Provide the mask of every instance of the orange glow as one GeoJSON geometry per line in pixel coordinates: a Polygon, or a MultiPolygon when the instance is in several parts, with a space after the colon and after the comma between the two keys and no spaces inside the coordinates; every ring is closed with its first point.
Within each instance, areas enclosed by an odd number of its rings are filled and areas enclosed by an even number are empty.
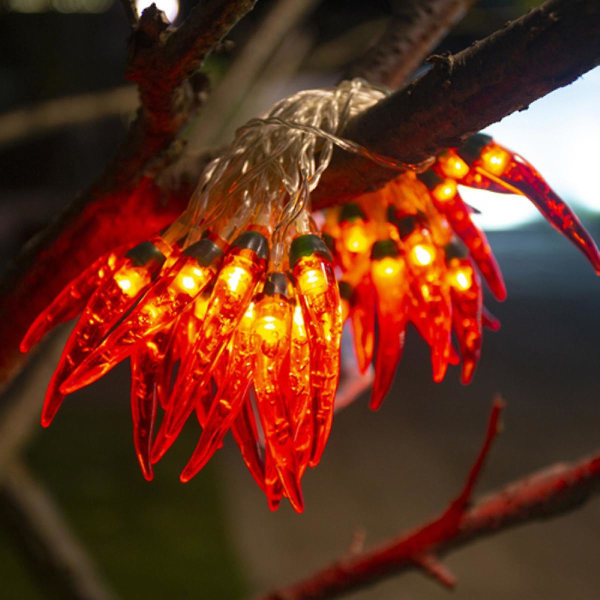
{"type": "Polygon", "coordinates": [[[245,269],[232,263],[226,267],[224,267],[219,276],[221,278],[226,281],[230,291],[234,294],[239,291],[244,291],[247,287],[252,278],[251,273],[245,269]]]}
{"type": "Polygon", "coordinates": [[[432,193],[435,198],[436,199],[441,202],[447,201],[455,196],[457,192],[457,187],[456,183],[452,180],[447,180],[442,183],[438,185],[433,189],[432,193]]]}
{"type": "Polygon", "coordinates": [[[363,253],[368,251],[372,243],[372,240],[366,229],[365,223],[360,219],[355,221],[344,224],[341,228],[341,235],[344,246],[349,251],[355,253],[363,253]]]}
{"type": "Polygon", "coordinates": [[[205,283],[206,273],[197,266],[191,264],[187,264],[181,269],[174,282],[175,286],[179,287],[184,292],[192,293],[199,290],[198,289],[200,285],[205,283]]]}
{"type": "Polygon", "coordinates": [[[451,178],[460,179],[467,175],[469,168],[467,164],[455,153],[451,151],[447,151],[438,157],[438,163],[444,175],[451,178]]]}
{"type": "Polygon", "coordinates": [[[447,275],[449,284],[454,288],[460,291],[466,291],[473,285],[473,273],[472,268],[468,265],[461,265],[457,260],[455,264],[453,259],[450,264],[450,268],[447,275]]]}
{"type": "Polygon", "coordinates": [[[430,265],[433,261],[435,257],[435,249],[433,246],[426,244],[418,244],[411,248],[409,255],[409,259],[411,263],[415,266],[426,266],[430,265]]]}
{"type": "Polygon", "coordinates": [[[482,166],[489,172],[495,175],[499,176],[503,174],[510,160],[510,156],[508,152],[496,145],[492,144],[484,148],[481,155],[482,166]]]}
{"type": "Polygon", "coordinates": [[[391,280],[403,271],[403,264],[402,259],[395,257],[385,257],[382,259],[373,261],[372,266],[372,275],[379,280],[391,280]]]}
{"type": "Polygon", "coordinates": [[[115,273],[114,278],[117,284],[124,294],[131,298],[137,295],[142,288],[150,282],[150,276],[147,270],[143,268],[139,268],[124,266],[115,273]]]}
{"type": "Polygon", "coordinates": [[[322,270],[318,268],[318,264],[313,268],[302,269],[298,276],[298,285],[303,294],[316,295],[323,293],[327,290],[329,284],[326,275],[322,270]]]}

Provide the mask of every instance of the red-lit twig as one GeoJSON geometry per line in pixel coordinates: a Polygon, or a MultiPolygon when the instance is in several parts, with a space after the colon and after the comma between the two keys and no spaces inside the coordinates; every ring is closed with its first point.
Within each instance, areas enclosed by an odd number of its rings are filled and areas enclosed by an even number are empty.
{"type": "Polygon", "coordinates": [[[152,178],[158,169],[181,151],[181,146],[173,143],[178,133],[198,107],[206,87],[206,79],[201,76],[191,77],[205,58],[235,24],[254,6],[255,0],[208,0],[198,5],[179,29],[170,31],[162,13],[154,6],[144,11],[132,36],[128,75],[138,86],[142,105],[116,157],[96,183],[73,202],[47,229],[30,241],[10,267],[0,284],[0,391],[6,386],[25,362],[18,350],[19,341],[37,314],[72,278],[109,249],[124,243],[142,241],[174,220],[185,206],[189,194],[166,193],[153,184],[152,178]]]}
{"type": "Polygon", "coordinates": [[[571,464],[559,463],[518,480],[498,491],[483,497],[470,506],[470,496],[493,440],[498,430],[499,418],[503,403],[499,398],[494,402],[485,440],[461,493],[440,516],[411,532],[402,535],[372,550],[339,560],[301,581],[263,596],[263,600],[312,600],[333,598],[389,576],[419,567],[446,586],[452,587],[456,581],[440,561],[439,557],[454,549],[469,543],[476,538],[487,536],[512,526],[558,515],[577,507],[600,489],[600,453],[571,464]]]}

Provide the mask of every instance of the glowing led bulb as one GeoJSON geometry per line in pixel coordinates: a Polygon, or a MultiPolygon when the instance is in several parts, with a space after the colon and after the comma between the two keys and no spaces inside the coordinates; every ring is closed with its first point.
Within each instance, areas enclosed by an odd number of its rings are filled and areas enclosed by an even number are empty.
{"type": "Polygon", "coordinates": [[[434,261],[436,252],[434,246],[427,244],[417,244],[410,249],[409,256],[410,263],[416,266],[424,267],[430,265],[434,261]]]}
{"type": "Polygon", "coordinates": [[[447,201],[451,199],[456,195],[457,191],[457,187],[456,183],[452,180],[447,180],[442,183],[437,185],[432,191],[433,196],[439,201],[443,202],[447,201]]]}
{"type": "Polygon", "coordinates": [[[455,179],[461,179],[466,176],[469,171],[469,167],[465,161],[453,151],[449,150],[442,153],[437,159],[439,167],[445,176],[455,179]]]}
{"type": "Polygon", "coordinates": [[[496,144],[492,144],[483,148],[481,155],[481,160],[483,168],[487,171],[497,176],[502,175],[506,169],[510,161],[510,154],[505,150],[496,144]]]}
{"type": "Polygon", "coordinates": [[[452,287],[460,291],[464,291],[469,289],[473,283],[473,271],[469,264],[463,264],[457,259],[451,259],[448,272],[448,281],[452,287]]]}

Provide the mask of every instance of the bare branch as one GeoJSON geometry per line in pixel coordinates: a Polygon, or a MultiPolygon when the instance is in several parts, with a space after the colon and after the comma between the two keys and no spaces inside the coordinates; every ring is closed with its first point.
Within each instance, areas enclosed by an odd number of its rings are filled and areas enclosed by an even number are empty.
{"type": "Polygon", "coordinates": [[[86,551],[72,533],[52,499],[40,483],[36,481],[24,465],[15,462],[3,475],[0,485],[0,499],[4,511],[10,514],[8,521],[29,559],[43,575],[43,588],[46,593],[50,589],[58,590],[61,598],[70,598],[82,600],[110,600],[115,597],[112,591],[101,578],[86,551]]]}
{"type": "Polygon", "coordinates": [[[131,27],[134,28],[138,21],[138,13],[136,5],[135,0],[121,0],[121,6],[122,4],[127,19],[131,27]]]}
{"type": "Polygon", "coordinates": [[[101,254],[122,243],[140,241],[170,223],[185,207],[188,198],[176,193],[166,194],[153,184],[150,177],[181,150],[182,145],[173,144],[178,133],[200,104],[207,80],[201,76],[186,80],[233,25],[254,6],[255,0],[208,0],[199,4],[180,28],[169,35],[167,31],[168,24],[162,13],[153,5],[144,11],[132,38],[129,77],[138,83],[142,105],[115,159],[91,188],[73,202],[59,218],[29,244],[0,283],[0,336],[3,341],[0,351],[0,389],[12,378],[24,361],[17,349],[19,341],[35,316],[52,297],[72,278],[101,254]]]}
{"type": "MultiPolygon", "coordinates": [[[[517,110],[524,110],[529,103],[560,87],[568,84],[600,62],[600,4],[595,0],[550,0],[497,32],[456,55],[431,57],[432,68],[415,82],[358,116],[349,123],[343,135],[381,154],[392,156],[406,163],[418,163],[445,148],[458,145],[465,137],[517,110]]],[[[377,165],[364,158],[338,151],[313,196],[314,207],[324,207],[378,188],[396,176],[396,172],[377,165]]]]}
{"type": "Polygon", "coordinates": [[[448,587],[455,585],[454,578],[439,561],[437,557],[479,538],[487,536],[514,526],[540,519],[551,518],[576,508],[600,490],[600,453],[571,464],[561,463],[542,470],[514,482],[503,489],[481,498],[470,509],[464,500],[482,461],[497,428],[497,417],[501,406],[496,403],[491,416],[485,443],[461,494],[440,516],[411,532],[402,535],[374,549],[355,556],[346,557],[290,586],[267,594],[262,600],[313,600],[334,598],[389,576],[417,568],[423,569],[448,587]]]}
{"type": "Polygon", "coordinates": [[[137,93],[134,86],[128,85],[98,93],[89,93],[55,99],[35,106],[19,109],[0,115],[0,146],[5,145],[14,141],[45,134],[54,130],[111,117],[132,113],[137,107],[137,93]]]}
{"type": "Polygon", "coordinates": [[[359,61],[351,66],[347,73],[347,78],[360,77],[372,82],[394,89],[402,85],[417,68],[426,56],[446,34],[451,27],[463,17],[476,0],[398,0],[392,3],[392,13],[385,31],[380,39],[359,61]]]}

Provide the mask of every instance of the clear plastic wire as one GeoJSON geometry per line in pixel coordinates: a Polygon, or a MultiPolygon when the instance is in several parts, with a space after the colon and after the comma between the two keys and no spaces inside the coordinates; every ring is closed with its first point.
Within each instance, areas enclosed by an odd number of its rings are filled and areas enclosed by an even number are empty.
{"type": "Polygon", "coordinates": [[[387,92],[358,79],[343,82],[334,88],[303,91],[282,100],[275,104],[264,117],[251,120],[238,130],[231,146],[205,168],[185,212],[168,230],[164,237],[172,241],[185,238],[185,246],[194,242],[208,229],[223,221],[227,223],[226,231],[219,232],[230,242],[257,216],[267,211],[271,218],[274,244],[279,244],[288,237],[288,230],[293,223],[296,230],[310,227],[310,194],[317,186],[332,157],[334,146],[361,156],[386,167],[402,170],[416,168],[411,165],[374,153],[360,145],[339,136],[349,119],[383,99],[387,92]]]}

